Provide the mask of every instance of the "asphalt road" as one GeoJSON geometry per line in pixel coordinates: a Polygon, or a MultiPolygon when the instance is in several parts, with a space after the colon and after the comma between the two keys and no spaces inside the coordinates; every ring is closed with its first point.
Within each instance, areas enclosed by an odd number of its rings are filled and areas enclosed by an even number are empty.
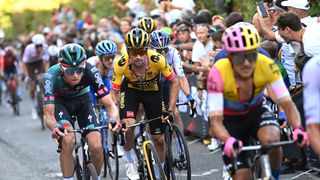
{"type": "MultiPolygon", "coordinates": [[[[59,154],[55,152],[57,148],[51,137],[51,132],[48,130],[42,131],[40,127],[40,121],[31,119],[31,102],[25,89],[23,91],[23,100],[21,103],[21,116],[14,116],[11,107],[1,104],[0,109],[0,180],[27,180],[62,179],[59,166],[59,154]]],[[[211,152],[203,145],[201,140],[194,137],[187,137],[192,166],[192,179],[207,180],[218,180],[222,179],[222,167],[221,152],[219,151],[211,152]]],[[[314,175],[317,173],[309,173],[298,177],[295,179],[319,179],[319,176],[314,175]]],[[[120,179],[127,179],[124,172],[124,161],[122,157],[121,161],[120,174],[120,179]]],[[[282,174],[281,179],[290,179],[302,172],[297,172],[293,174],[283,175],[282,174]]]]}

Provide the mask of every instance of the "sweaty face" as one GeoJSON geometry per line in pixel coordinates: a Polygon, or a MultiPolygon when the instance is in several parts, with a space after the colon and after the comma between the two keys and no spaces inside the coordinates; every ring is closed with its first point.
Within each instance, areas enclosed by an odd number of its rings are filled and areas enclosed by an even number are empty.
{"type": "Polygon", "coordinates": [[[129,50],[128,53],[129,53],[130,63],[137,66],[140,66],[144,65],[145,62],[147,57],[147,51],[145,50],[129,50]]]}
{"type": "Polygon", "coordinates": [[[115,57],[115,55],[102,55],[104,56],[99,56],[100,59],[104,66],[109,69],[110,68],[111,68],[113,61],[113,60],[115,57]]]}
{"type": "Polygon", "coordinates": [[[72,87],[77,85],[79,84],[81,79],[83,75],[83,73],[85,69],[85,65],[84,63],[79,65],[80,66],[75,67],[71,67],[67,65],[61,63],[60,66],[62,73],[63,71],[63,76],[66,83],[72,87]]]}
{"type": "Polygon", "coordinates": [[[238,76],[241,78],[249,78],[252,76],[254,69],[255,64],[257,57],[257,52],[255,51],[246,51],[248,52],[243,52],[235,54],[229,54],[228,57],[231,60],[234,72],[235,72],[236,76],[238,76]]]}

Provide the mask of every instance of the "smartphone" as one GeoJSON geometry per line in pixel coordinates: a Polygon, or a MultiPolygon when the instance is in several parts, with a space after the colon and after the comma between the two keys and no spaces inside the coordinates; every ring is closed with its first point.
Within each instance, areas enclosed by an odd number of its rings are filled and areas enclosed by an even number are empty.
{"type": "Polygon", "coordinates": [[[257,5],[258,6],[263,18],[269,17],[268,16],[268,14],[264,6],[263,2],[258,2],[256,3],[257,5]]]}

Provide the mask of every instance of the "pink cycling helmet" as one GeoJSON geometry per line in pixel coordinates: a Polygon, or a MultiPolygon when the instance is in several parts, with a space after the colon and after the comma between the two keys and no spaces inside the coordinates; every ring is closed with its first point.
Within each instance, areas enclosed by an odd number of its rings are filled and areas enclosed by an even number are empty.
{"type": "Polygon", "coordinates": [[[228,28],[225,32],[222,41],[223,39],[224,46],[227,52],[241,52],[246,51],[253,50],[258,48],[260,44],[260,38],[259,34],[257,30],[252,24],[245,22],[240,22],[228,28]]]}

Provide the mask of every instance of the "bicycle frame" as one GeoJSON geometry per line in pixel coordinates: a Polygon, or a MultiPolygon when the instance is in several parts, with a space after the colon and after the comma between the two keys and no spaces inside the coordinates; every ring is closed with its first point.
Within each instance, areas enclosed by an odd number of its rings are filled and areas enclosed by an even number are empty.
{"type": "MultiPolygon", "coordinates": [[[[141,120],[140,122],[127,126],[129,128],[134,128],[138,126],[140,127],[140,131],[142,140],[142,143],[139,143],[137,137],[135,137],[135,146],[137,153],[136,151],[139,166],[138,170],[139,170],[140,175],[144,176],[143,179],[145,178],[144,163],[144,161],[149,175],[150,180],[151,179],[155,179],[157,178],[153,177],[154,171],[152,166],[157,165],[159,165],[155,161],[154,164],[148,156],[148,152],[148,148],[154,149],[154,145],[150,138],[149,137],[147,131],[146,133],[145,125],[150,122],[161,119],[159,117],[151,119],[147,120],[141,120]],[[143,152],[141,155],[141,148],[143,152]]],[[[154,160],[159,162],[160,160],[159,156],[158,156],[157,152],[152,152],[156,154],[153,155],[154,160]]],[[[164,177],[166,179],[165,173],[164,173],[163,169],[160,163],[160,176],[164,177]]]]}
{"type": "MultiPolygon", "coordinates": [[[[272,179],[272,172],[270,163],[269,158],[268,151],[274,148],[280,147],[286,145],[292,144],[295,143],[295,142],[291,140],[289,141],[282,141],[269,144],[260,145],[246,146],[242,147],[240,150],[241,151],[257,151],[259,152],[255,155],[253,163],[250,166],[253,180],[254,179],[262,178],[263,179],[272,179]],[[259,167],[261,171],[261,177],[256,177],[256,167],[259,167]]],[[[235,160],[234,165],[236,171],[237,169],[237,158],[235,158],[235,160]]],[[[237,155],[239,152],[239,149],[238,151],[237,149],[237,155]]]]}

